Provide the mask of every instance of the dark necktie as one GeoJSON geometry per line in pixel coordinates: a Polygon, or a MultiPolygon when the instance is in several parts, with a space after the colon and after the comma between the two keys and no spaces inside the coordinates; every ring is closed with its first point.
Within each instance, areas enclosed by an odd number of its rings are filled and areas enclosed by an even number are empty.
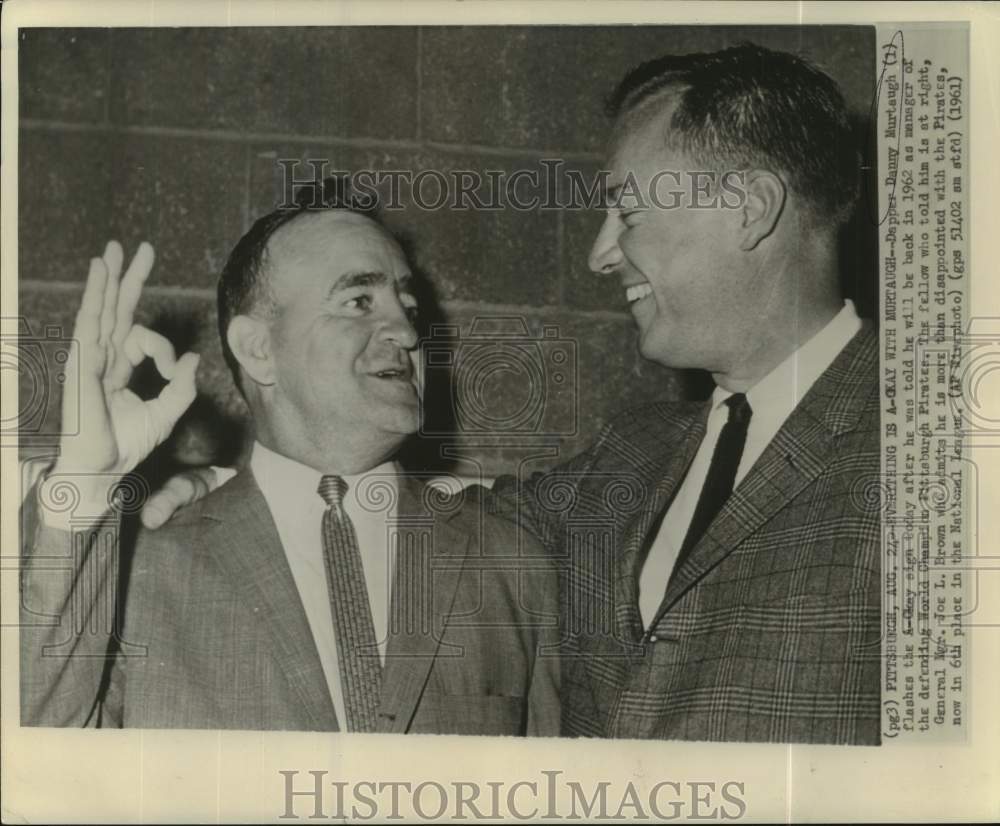
{"type": "Polygon", "coordinates": [[[381,690],[382,672],[368,593],[356,534],[352,522],[341,506],[348,485],[340,476],[326,475],[321,478],[318,493],[328,505],[322,521],[322,532],[325,563],[336,641],[338,662],[347,720],[347,730],[353,732],[375,732],[381,690]]]}
{"type": "Polygon", "coordinates": [[[732,493],[737,472],[743,452],[752,411],[745,395],[737,392],[724,401],[729,408],[728,420],[722,429],[714,450],[708,472],[696,508],[673,570],[678,570],[732,493]]]}

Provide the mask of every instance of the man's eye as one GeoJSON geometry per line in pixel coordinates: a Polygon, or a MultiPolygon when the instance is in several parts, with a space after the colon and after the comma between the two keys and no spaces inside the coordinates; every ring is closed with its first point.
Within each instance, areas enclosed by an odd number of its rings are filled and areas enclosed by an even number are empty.
{"type": "Polygon", "coordinates": [[[420,316],[419,307],[415,305],[409,305],[404,308],[407,317],[411,324],[416,323],[420,316]]]}
{"type": "Polygon", "coordinates": [[[353,309],[364,310],[371,308],[372,300],[371,295],[364,294],[348,299],[345,303],[346,306],[353,309]]]}

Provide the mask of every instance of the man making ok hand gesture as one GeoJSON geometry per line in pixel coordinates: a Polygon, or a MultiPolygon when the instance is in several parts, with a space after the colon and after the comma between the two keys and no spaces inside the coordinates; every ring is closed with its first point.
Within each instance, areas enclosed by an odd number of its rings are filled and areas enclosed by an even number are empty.
{"type": "Polygon", "coordinates": [[[248,466],[230,483],[179,514],[160,531],[141,530],[118,566],[119,509],[129,498],[112,495],[116,484],[163,440],[195,396],[196,355],[177,358],[167,340],[133,323],[133,312],[152,263],[152,249],[143,244],[121,282],[122,249],[113,243],[92,263],[77,323],[72,380],[64,404],[80,399],[81,435],[65,439],[56,467],[27,503],[43,512],[38,532],[25,530],[22,564],[21,695],[23,725],[99,726],[491,734],[557,733],[557,660],[538,653],[557,643],[555,575],[539,546],[507,524],[433,491],[398,467],[394,455],[419,424],[416,303],[410,266],[396,240],[367,212],[335,204],[277,210],[259,219],[235,246],[219,279],[218,310],[223,352],[250,412],[255,439],[248,466]],[[168,383],[156,399],[144,402],[126,387],[133,368],[149,356],[168,383]],[[73,520],[57,510],[63,481],[76,487],[73,520]]]}
{"type": "MultiPolygon", "coordinates": [[[[117,241],[110,241],[101,258],[93,258],[75,324],[63,395],[63,421],[68,421],[75,412],[68,409],[79,400],[79,433],[62,436],[59,456],[50,476],[51,481],[71,481],[85,511],[97,516],[104,512],[114,486],[164,441],[196,395],[195,376],[200,356],[188,352],[177,360],[172,344],[164,337],[134,322],[134,312],[154,261],[153,247],[143,241],[123,277],[123,249],[117,241]],[[167,383],[157,398],[143,400],[127,387],[134,369],[149,356],[167,383]]],[[[52,517],[51,511],[43,511],[49,521],[52,517]]]]}

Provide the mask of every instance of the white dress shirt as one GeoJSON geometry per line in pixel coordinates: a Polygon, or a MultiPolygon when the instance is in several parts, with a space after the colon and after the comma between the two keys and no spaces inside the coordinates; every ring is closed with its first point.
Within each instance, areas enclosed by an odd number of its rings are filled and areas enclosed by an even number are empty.
{"type": "MultiPolygon", "coordinates": [[[[734,483],[734,489],[746,475],[808,390],[861,328],[861,322],[851,301],[847,300],[844,307],[828,324],[745,393],[752,412],[744,448],[734,483]]],[[[729,412],[725,402],[732,393],[717,386],[713,394],[705,435],[689,469],[665,515],[640,574],[639,587],[639,605],[644,627],[648,628],[656,616],[707,476],[713,452],[729,412]]]]}
{"type": "MultiPolygon", "coordinates": [[[[255,441],[249,465],[269,507],[292,572],[315,642],[341,730],[346,731],[346,716],[322,543],[322,520],[327,506],[317,491],[322,473],[274,452],[255,441]]],[[[342,477],[349,486],[342,506],[353,523],[357,536],[379,650],[384,661],[387,637],[392,576],[394,561],[387,531],[396,512],[399,470],[394,462],[388,462],[360,475],[342,477]],[[362,507],[358,493],[376,480],[392,487],[392,496],[385,500],[372,498],[376,504],[385,501],[393,503],[384,510],[362,507]]]]}

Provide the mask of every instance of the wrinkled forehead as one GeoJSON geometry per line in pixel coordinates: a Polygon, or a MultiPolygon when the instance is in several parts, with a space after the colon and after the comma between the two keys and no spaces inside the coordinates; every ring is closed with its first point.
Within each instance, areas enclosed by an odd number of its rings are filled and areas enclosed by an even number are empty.
{"type": "Polygon", "coordinates": [[[389,232],[371,218],[348,210],[324,210],[298,217],[279,229],[269,241],[267,257],[273,279],[282,280],[282,275],[293,275],[299,279],[308,276],[334,278],[346,272],[357,271],[380,273],[399,281],[409,278],[410,268],[402,249],[389,232]]]}

